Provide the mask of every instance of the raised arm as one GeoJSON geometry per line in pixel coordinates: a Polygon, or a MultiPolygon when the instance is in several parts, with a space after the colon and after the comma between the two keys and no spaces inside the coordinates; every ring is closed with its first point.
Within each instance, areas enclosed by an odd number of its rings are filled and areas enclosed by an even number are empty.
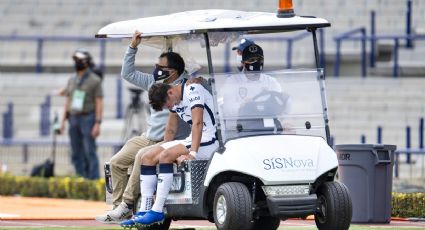
{"type": "Polygon", "coordinates": [[[121,73],[122,78],[135,85],[145,90],[148,90],[149,86],[154,83],[154,79],[152,74],[144,73],[136,70],[134,65],[135,61],[135,57],[138,50],[137,46],[140,44],[141,38],[141,32],[136,31],[133,36],[132,40],[125,54],[123,61],[121,73]]]}

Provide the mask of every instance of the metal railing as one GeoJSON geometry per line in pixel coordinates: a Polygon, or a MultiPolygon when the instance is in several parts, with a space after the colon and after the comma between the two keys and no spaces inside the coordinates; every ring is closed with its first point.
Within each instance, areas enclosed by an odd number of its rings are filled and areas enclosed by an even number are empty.
{"type": "Polygon", "coordinates": [[[409,162],[405,161],[409,169],[409,178],[413,178],[413,165],[415,164],[419,164],[423,165],[420,168],[420,172],[416,172],[416,174],[419,174],[421,178],[425,178],[425,165],[424,167],[425,161],[425,149],[423,148],[402,148],[404,149],[400,149],[396,150],[395,154],[394,165],[394,177],[399,179],[400,175],[400,169],[402,162],[400,159],[400,156],[404,155],[409,158],[409,162]],[[411,155],[416,155],[421,157],[421,162],[419,162],[419,158],[416,162],[411,160],[411,155]]]}
{"type": "Polygon", "coordinates": [[[343,33],[335,37],[334,38],[336,45],[335,61],[334,68],[334,77],[338,77],[340,72],[341,50],[341,46],[343,41],[348,40],[352,40],[352,39],[356,34],[360,33],[361,35],[360,39],[362,44],[361,47],[361,72],[363,77],[366,77],[366,38],[365,40],[366,34],[366,29],[363,27],[359,27],[361,28],[356,28],[343,33]]]}
{"type": "Polygon", "coordinates": [[[412,34],[412,28],[411,24],[412,18],[412,0],[407,0],[406,25],[406,33],[401,35],[376,35],[376,15],[375,11],[371,11],[370,35],[367,35],[365,27],[355,28],[357,29],[350,30],[334,37],[336,47],[334,71],[334,76],[338,78],[340,70],[341,50],[340,52],[342,41],[359,41],[362,43],[361,48],[361,76],[366,77],[367,73],[366,64],[367,60],[366,53],[366,42],[370,42],[370,55],[369,59],[370,67],[372,68],[376,67],[376,43],[382,40],[389,40],[394,42],[393,53],[393,58],[392,77],[399,77],[399,58],[400,40],[405,40],[406,42],[405,48],[413,48],[413,41],[418,40],[425,40],[425,35],[418,35],[412,34]],[[356,36],[359,32],[362,36],[356,36]]]}
{"type": "Polygon", "coordinates": [[[14,125],[13,118],[13,103],[11,102],[10,101],[7,105],[7,109],[3,114],[3,138],[5,138],[9,139],[13,138],[13,123],[14,125]]]}
{"type": "MultiPolygon", "coordinates": [[[[392,77],[399,77],[399,58],[400,40],[425,40],[425,35],[381,35],[371,36],[363,35],[359,37],[358,36],[344,37],[342,38],[336,37],[336,39],[340,39],[339,43],[343,40],[362,41],[362,46],[361,55],[362,57],[361,62],[362,76],[366,78],[366,47],[364,42],[369,41],[373,44],[380,40],[390,40],[394,41],[393,53],[393,57],[392,77]]],[[[339,60],[335,62],[334,76],[337,77],[339,76],[339,68],[340,62],[339,60]]],[[[338,49],[338,41],[337,43],[337,50],[335,56],[336,60],[340,58],[340,52],[338,49]]],[[[371,63],[376,63],[376,55],[371,55],[371,63]]],[[[375,64],[371,64],[371,66],[375,66],[375,64]]]]}
{"type": "MultiPolygon", "coordinates": [[[[396,155],[394,161],[394,176],[398,179],[400,170],[399,169],[401,163],[400,156],[405,156],[405,163],[409,165],[411,170],[412,170],[412,164],[417,162],[412,162],[412,155],[422,156],[421,177],[425,178],[425,163],[423,162],[425,158],[424,137],[424,118],[420,118],[418,128],[418,148],[412,148],[411,130],[412,132],[411,126],[407,125],[405,129],[406,139],[405,138],[406,143],[405,148],[398,148],[396,151],[396,155]]],[[[382,126],[377,126],[377,144],[382,144],[382,136],[383,130],[382,126]]],[[[366,137],[363,133],[360,138],[360,143],[365,144],[366,142],[366,137]]],[[[410,170],[410,175],[412,175],[412,171],[410,170]]]]}
{"type": "MultiPolygon", "coordinates": [[[[106,57],[107,48],[106,46],[107,42],[112,42],[121,41],[121,39],[97,39],[93,37],[81,36],[42,36],[44,35],[37,36],[15,35],[0,35],[0,41],[15,41],[13,42],[25,41],[34,42],[36,46],[35,63],[35,73],[42,73],[44,68],[43,61],[44,57],[43,52],[45,42],[89,42],[98,43],[99,47],[99,65],[102,71],[104,70],[106,57]]],[[[292,68],[292,62],[293,44],[298,41],[310,36],[310,32],[304,32],[290,37],[278,37],[274,38],[266,37],[256,37],[255,41],[262,41],[273,42],[271,41],[284,42],[287,44],[286,55],[286,68],[292,68]]],[[[320,37],[319,41],[320,49],[320,57],[322,68],[325,62],[324,45],[324,29],[317,29],[320,37]]],[[[231,49],[229,43],[227,43],[224,53],[225,62],[224,69],[225,73],[231,71],[230,58],[231,49]]]]}
{"type": "Polygon", "coordinates": [[[17,41],[15,42],[24,41],[35,42],[36,45],[35,70],[36,73],[43,73],[43,51],[45,42],[49,41],[52,42],[89,42],[98,43],[100,49],[99,56],[99,66],[101,70],[104,70],[105,65],[106,51],[106,43],[109,42],[120,41],[120,39],[97,39],[93,37],[81,36],[45,36],[41,35],[37,36],[15,35],[0,35],[0,41],[17,41]]]}
{"type": "MultiPolygon", "coordinates": [[[[0,165],[6,165],[9,171],[15,174],[22,175],[29,175],[29,174],[34,166],[43,162],[47,159],[51,159],[52,155],[52,150],[54,149],[56,164],[56,171],[61,171],[59,174],[70,172],[74,170],[71,163],[70,153],[71,149],[69,141],[57,141],[56,146],[53,141],[48,139],[40,140],[27,140],[5,139],[0,139],[0,149],[2,154],[0,154],[0,165]]],[[[101,171],[103,167],[103,162],[109,161],[112,156],[119,151],[123,143],[118,141],[115,142],[111,141],[97,141],[97,153],[99,161],[99,170],[101,171]]]]}

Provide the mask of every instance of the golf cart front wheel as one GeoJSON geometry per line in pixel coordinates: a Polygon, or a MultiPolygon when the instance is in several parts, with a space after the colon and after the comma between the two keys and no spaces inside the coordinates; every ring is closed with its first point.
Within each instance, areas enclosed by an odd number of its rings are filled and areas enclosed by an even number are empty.
{"type": "Polygon", "coordinates": [[[244,184],[237,182],[228,182],[219,186],[215,194],[213,211],[214,215],[214,221],[216,226],[218,230],[244,230],[252,228],[252,205],[251,196],[247,188],[244,184]]]}
{"type": "Polygon", "coordinates": [[[346,186],[338,182],[332,181],[334,182],[327,182],[320,186],[317,193],[318,199],[318,209],[315,214],[315,219],[316,225],[319,230],[347,230],[349,229],[352,216],[352,205],[350,196],[348,190],[346,186]]]}

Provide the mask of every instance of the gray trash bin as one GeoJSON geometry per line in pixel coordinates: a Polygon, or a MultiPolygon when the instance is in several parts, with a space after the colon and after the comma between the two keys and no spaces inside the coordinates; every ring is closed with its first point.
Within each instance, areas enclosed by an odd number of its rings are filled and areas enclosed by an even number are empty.
{"type": "Polygon", "coordinates": [[[353,207],[353,211],[352,222],[363,223],[389,223],[391,219],[392,187],[392,182],[395,146],[393,145],[377,145],[359,144],[357,145],[337,145],[336,150],[338,157],[339,166],[338,170],[339,180],[346,185],[349,190],[351,196],[353,207]]]}

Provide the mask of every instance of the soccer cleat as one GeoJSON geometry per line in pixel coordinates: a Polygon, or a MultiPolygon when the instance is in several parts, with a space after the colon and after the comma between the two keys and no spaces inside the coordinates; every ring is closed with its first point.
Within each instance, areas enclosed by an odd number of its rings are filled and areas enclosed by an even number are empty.
{"type": "Polygon", "coordinates": [[[139,218],[146,214],[146,212],[137,212],[132,218],[127,220],[123,221],[120,223],[121,227],[126,228],[124,229],[128,228],[133,229],[131,228],[136,227],[135,224],[136,224],[134,220],[137,218],[139,218]]]}
{"type": "Polygon", "coordinates": [[[164,222],[165,218],[165,216],[163,212],[156,212],[152,210],[151,210],[147,212],[146,213],[146,214],[138,218],[135,218],[134,222],[135,220],[136,225],[141,226],[147,226],[155,224],[161,224],[164,222]]]}
{"type": "Polygon", "coordinates": [[[102,223],[109,224],[118,224],[121,222],[130,218],[132,214],[132,210],[127,207],[127,206],[128,205],[123,202],[114,209],[110,211],[109,211],[105,214],[96,216],[95,219],[100,222],[102,223]]]}

